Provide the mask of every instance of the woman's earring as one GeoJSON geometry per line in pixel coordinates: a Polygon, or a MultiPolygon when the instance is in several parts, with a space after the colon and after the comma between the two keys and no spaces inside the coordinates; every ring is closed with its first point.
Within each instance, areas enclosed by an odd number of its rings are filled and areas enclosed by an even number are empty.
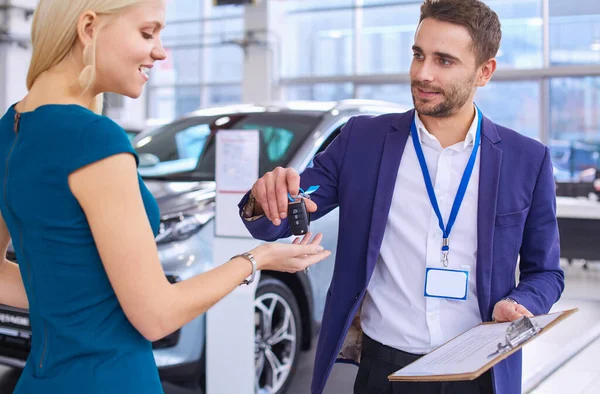
{"type": "Polygon", "coordinates": [[[89,88],[93,81],[95,72],[95,47],[91,44],[87,44],[83,51],[83,62],[85,67],[80,74],[79,78],[79,82],[81,87],[86,90],[89,88]]]}

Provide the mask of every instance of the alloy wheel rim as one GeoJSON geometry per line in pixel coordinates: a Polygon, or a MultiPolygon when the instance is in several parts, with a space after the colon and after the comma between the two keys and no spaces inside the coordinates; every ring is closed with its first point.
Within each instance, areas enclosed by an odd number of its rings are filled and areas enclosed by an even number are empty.
{"type": "Polygon", "coordinates": [[[276,293],[267,293],[255,298],[255,357],[256,379],[256,392],[260,394],[277,393],[283,386],[289,377],[296,354],[297,332],[296,321],[291,307],[285,299],[276,293]]]}

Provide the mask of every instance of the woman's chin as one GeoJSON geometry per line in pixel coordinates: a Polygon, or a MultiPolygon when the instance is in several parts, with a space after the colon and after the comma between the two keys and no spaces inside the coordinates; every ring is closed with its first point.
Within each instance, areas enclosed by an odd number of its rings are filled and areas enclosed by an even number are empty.
{"type": "Polygon", "coordinates": [[[136,99],[140,97],[142,93],[143,89],[143,87],[139,87],[141,88],[134,88],[121,91],[116,93],[120,95],[134,99],[136,99]]]}

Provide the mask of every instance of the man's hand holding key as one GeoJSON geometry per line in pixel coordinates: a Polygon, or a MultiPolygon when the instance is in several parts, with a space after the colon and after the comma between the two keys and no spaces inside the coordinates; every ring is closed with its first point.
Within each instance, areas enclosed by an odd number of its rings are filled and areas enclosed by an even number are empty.
{"type": "MultiPolygon", "coordinates": [[[[293,197],[298,196],[300,189],[300,176],[294,169],[278,167],[272,171],[267,173],[253,185],[251,193],[254,197],[256,201],[254,209],[254,215],[259,215],[264,214],[274,225],[279,226],[282,220],[288,217],[288,205],[290,201],[288,197],[288,193],[293,197]]],[[[310,199],[303,198],[307,213],[315,212],[318,206],[310,199]]]]}

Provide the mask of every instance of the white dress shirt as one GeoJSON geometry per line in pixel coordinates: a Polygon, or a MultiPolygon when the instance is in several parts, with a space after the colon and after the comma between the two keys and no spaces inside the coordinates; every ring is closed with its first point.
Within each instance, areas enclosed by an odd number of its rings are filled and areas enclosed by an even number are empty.
{"type": "MultiPolygon", "coordinates": [[[[481,322],[476,289],[477,215],[479,178],[480,150],[461,206],[449,237],[448,269],[470,269],[466,301],[424,297],[425,273],[427,267],[444,268],[441,261],[442,232],[430,201],[411,136],[408,137],[398,172],[390,211],[378,260],[367,290],[361,312],[361,325],[364,332],[373,339],[385,345],[414,354],[427,353],[481,322]]],[[[427,131],[417,115],[416,124],[419,137],[445,226],[462,177],[473,148],[478,122],[477,112],[465,140],[444,149],[435,137],[427,131]]]]}

